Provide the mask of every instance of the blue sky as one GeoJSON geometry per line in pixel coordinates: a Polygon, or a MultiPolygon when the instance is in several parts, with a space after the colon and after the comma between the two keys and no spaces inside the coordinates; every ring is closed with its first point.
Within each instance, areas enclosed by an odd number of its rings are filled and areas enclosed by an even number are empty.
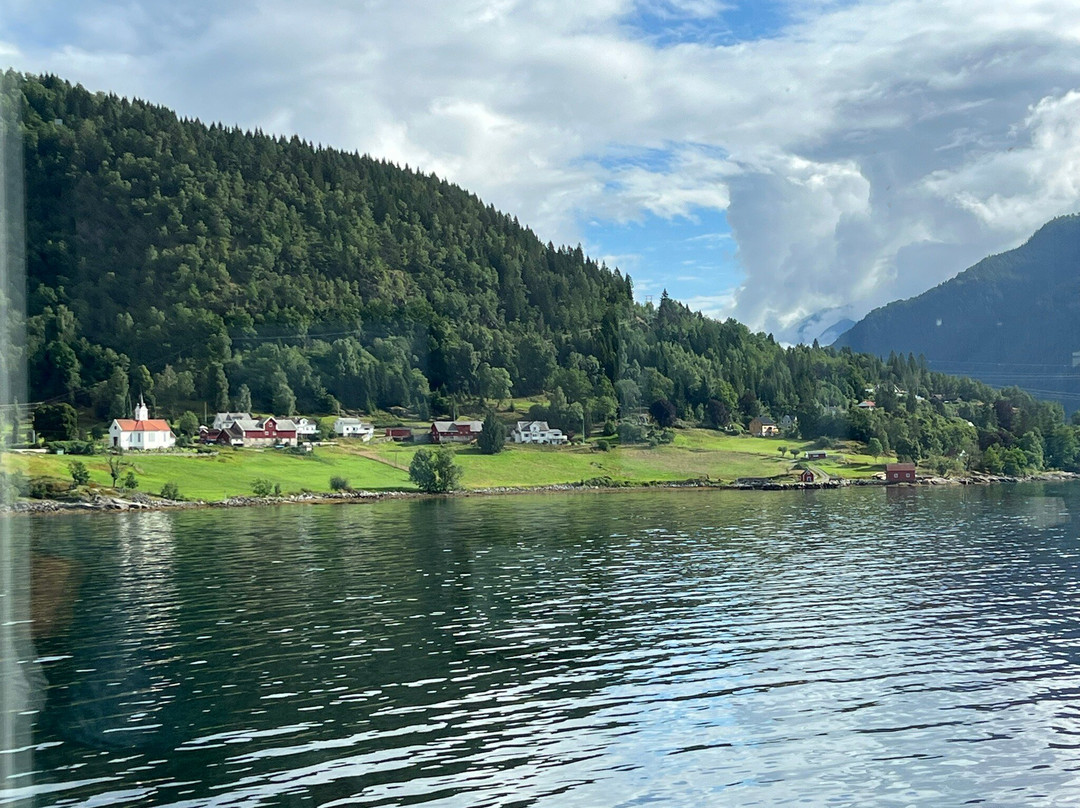
{"type": "Polygon", "coordinates": [[[777,36],[791,20],[792,6],[788,3],[769,0],[759,2],[703,3],[639,3],[623,19],[623,24],[646,40],[660,47],[667,47],[688,43],[723,46],[777,36]]]}
{"type": "Polygon", "coordinates": [[[696,309],[712,309],[731,304],[731,297],[745,276],[736,259],[734,240],[722,211],[695,210],[690,215],[667,219],[648,214],[638,221],[622,223],[591,221],[585,224],[585,244],[591,245],[589,252],[612,267],[618,266],[632,275],[637,299],[644,301],[651,296],[657,301],[665,289],[673,296],[696,309]]]}
{"type": "Polygon", "coordinates": [[[51,72],[86,86],[167,105],[182,115],[288,135],[409,164],[460,184],[533,228],[546,241],[576,246],[632,275],[639,296],[669,294],[714,317],[733,317],[786,341],[811,340],[834,321],[931,288],[986,255],[1016,246],[1048,219],[1080,208],[1080,7],[1071,0],[789,0],[749,3],[696,0],[449,0],[436,4],[414,0],[273,0],[177,4],[156,0],[0,0],[0,57],[9,67],[30,72],[51,72]]]}

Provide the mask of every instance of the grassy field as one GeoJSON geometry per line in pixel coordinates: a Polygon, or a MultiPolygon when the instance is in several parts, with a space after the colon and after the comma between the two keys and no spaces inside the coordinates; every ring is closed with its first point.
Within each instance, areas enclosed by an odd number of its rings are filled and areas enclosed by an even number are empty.
{"type": "MultiPolygon", "coordinates": [[[[454,447],[458,462],[464,470],[463,485],[468,489],[496,487],[527,487],[578,482],[603,476],[622,483],[646,483],[702,478],[729,483],[740,477],[771,477],[794,479],[796,472],[790,449],[806,450],[811,444],[797,441],[730,436],[704,429],[678,430],[674,444],[649,448],[645,446],[620,446],[603,453],[590,446],[509,446],[500,455],[484,456],[473,446],[454,447]],[[783,457],[778,450],[783,445],[789,450],[783,457]]],[[[269,449],[224,450],[215,455],[130,453],[124,456],[137,476],[140,491],[157,494],[168,481],[176,484],[184,498],[214,500],[250,495],[256,478],[279,485],[283,494],[330,491],[330,477],[343,476],[352,488],[376,491],[415,490],[406,472],[417,445],[385,443],[365,444],[344,443],[333,447],[318,447],[312,455],[302,456],[269,449]]],[[[68,465],[77,459],[90,470],[92,486],[111,487],[106,456],[79,457],[38,454],[8,454],[3,456],[4,466],[31,476],[71,481],[68,465]]],[[[840,449],[830,450],[830,459],[812,462],[814,467],[834,476],[849,478],[867,477],[884,470],[884,461],[840,449]]]]}
{"type": "MultiPolygon", "coordinates": [[[[339,448],[323,448],[308,456],[299,456],[269,449],[225,450],[216,455],[127,453],[123,460],[131,462],[142,492],[157,493],[167,481],[175,483],[184,497],[190,499],[220,500],[233,496],[251,495],[253,483],[260,477],[280,486],[284,494],[306,491],[329,492],[331,476],[345,477],[351,486],[370,490],[414,490],[407,473],[366,456],[339,448]]],[[[78,459],[88,467],[92,483],[108,488],[112,485],[106,456],[77,457],[35,454],[18,454],[5,456],[6,464],[22,470],[31,477],[51,477],[70,480],[69,463],[78,459]]]]}

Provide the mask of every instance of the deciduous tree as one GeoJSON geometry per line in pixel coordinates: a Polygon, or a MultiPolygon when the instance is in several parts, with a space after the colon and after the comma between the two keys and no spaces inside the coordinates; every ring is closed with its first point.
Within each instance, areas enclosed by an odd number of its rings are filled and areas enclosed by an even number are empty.
{"type": "Polygon", "coordinates": [[[454,453],[446,446],[433,450],[423,448],[418,450],[410,463],[409,472],[410,479],[425,493],[446,493],[458,487],[463,471],[454,461],[454,453]]]}
{"type": "Polygon", "coordinates": [[[73,440],[78,438],[78,417],[76,411],[70,404],[65,403],[40,405],[34,412],[33,421],[35,432],[41,437],[47,440],[73,440]]]}

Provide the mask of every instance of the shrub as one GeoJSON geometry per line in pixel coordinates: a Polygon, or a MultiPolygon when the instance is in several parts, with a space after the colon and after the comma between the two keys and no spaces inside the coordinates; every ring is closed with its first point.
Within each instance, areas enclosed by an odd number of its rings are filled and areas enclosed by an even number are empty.
{"type": "Polygon", "coordinates": [[[341,476],[332,476],[329,482],[331,490],[338,491],[347,490],[349,487],[349,481],[345,478],[341,476]]]}
{"type": "Polygon", "coordinates": [[[30,486],[30,482],[26,475],[21,472],[15,472],[11,473],[0,471],[0,501],[5,502],[12,502],[15,498],[28,495],[30,486]]]}
{"type": "Polygon", "coordinates": [[[130,490],[134,490],[138,488],[138,482],[134,470],[129,470],[123,480],[123,488],[130,490]]]}
{"type": "Polygon", "coordinates": [[[940,476],[946,476],[950,474],[961,473],[963,469],[961,462],[956,458],[952,458],[939,455],[931,455],[925,462],[926,466],[940,476]]]}
{"type": "Polygon", "coordinates": [[[599,476],[582,480],[579,484],[583,487],[610,487],[614,485],[613,479],[609,476],[599,476]]]}
{"type": "Polygon", "coordinates": [[[67,484],[59,480],[48,478],[39,477],[30,481],[28,491],[29,497],[40,499],[49,499],[64,495],[68,490],[67,484]]]}
{"type": "Polygon", "coordinates": [[[171,481],[164,484],[161,490],[161,497],[175,501],[182,501],[183,498],[176,483],[171,481]]]}
{"type": "Polygon", "coordinates": [[[646,440],[646,427],[633,419],[625,419],[619,422],[617,430],[619,438],[622,443],[640,443],[646,440]]]}
{"type": "Polygon", "coordinates": [[[90,482],[90,476],[89,471],[84,463],[80,461],[74,461],[68,466],[73,482],[73,487],[84,486],[90,482]]]}
{"type": "Polygon", "coordinates": [[[96,446],[92,441],[70,440],[62,441],[51,441],[47,443],[45,448],[48,453],[55,454],[61,453],[71,455],[94,455],[96,452],[96,446]]]}
{"type": "Polygon", "coordinates": [[[264,478],[256,478],[252,484],[252,490],[255,495],[261,497],[266,497],[272,494],[275,486],[271,480],[264,478]]]}

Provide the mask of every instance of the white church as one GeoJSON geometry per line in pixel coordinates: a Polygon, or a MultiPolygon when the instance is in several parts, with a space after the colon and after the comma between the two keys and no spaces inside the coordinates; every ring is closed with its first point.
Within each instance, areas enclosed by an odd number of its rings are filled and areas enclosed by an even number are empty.
{"type": "Polygon", "coordinates": [[[142,450],[172,448],[175,444],[175,436],[166,420],[160,419],[150,419],[148,409],[140,395],[139,403],[135,406],[134,419],[114,419],[109,429],[109,448],[125,450],[136,449],[142,450]]]}

